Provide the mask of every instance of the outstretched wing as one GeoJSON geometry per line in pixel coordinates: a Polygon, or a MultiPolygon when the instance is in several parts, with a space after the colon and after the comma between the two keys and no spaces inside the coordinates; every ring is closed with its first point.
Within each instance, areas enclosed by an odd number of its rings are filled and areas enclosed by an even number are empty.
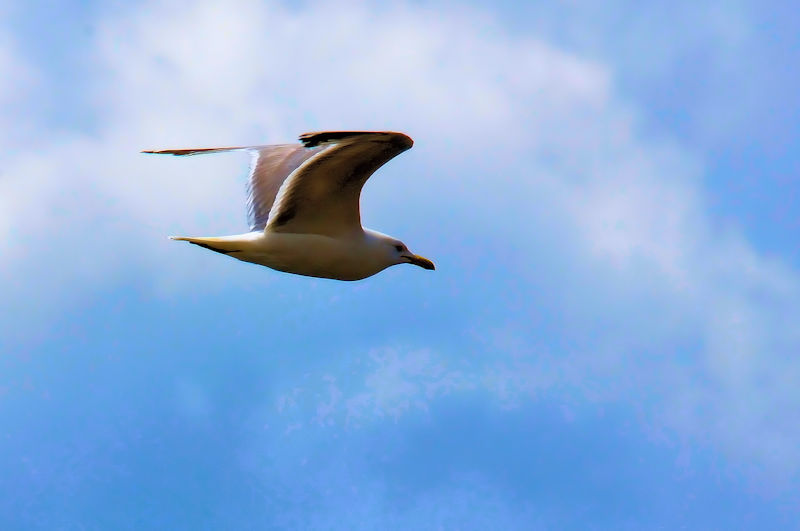
{"type": "Polygon", "coordinates": [[[252,157],[247,187],[247,209],[248,221],[251,231],[261,231],[266,227],[273,204],[280,188],[289,175],[311,157],[319,152],[323,148],[309,149],[299,144],[264,146],[257,150],[252,151],[252,157]]]}
{"type": "Polygon", "coordinates": [[[393,132],[320,132],[300,135],[304,148],[321,149],[298,167],[282,184],[272,207],[266,227],[267,231],[297,233],[309,233],[335,236],[343,233],[361,229],[359,201],[361,189],[368,178],[384,164],[413,145],[413,141],[405,134],[393,132]]]}
{"type": "Polygon", "coordinates": [[[300,144],[286,144],[284,145],[267,145],[211,148],[177,149],[154,151],[143,151],[143,153],[160,154],[169,154],[177,156],[185,156],[235,151],[249,151],[252,156],[247,185],[247,214],[248,222],[251,231],[257,231],[264,230],[274,201],[279,189],[288,176],[305,161],[324,148],[307,148],[300,144]]]}

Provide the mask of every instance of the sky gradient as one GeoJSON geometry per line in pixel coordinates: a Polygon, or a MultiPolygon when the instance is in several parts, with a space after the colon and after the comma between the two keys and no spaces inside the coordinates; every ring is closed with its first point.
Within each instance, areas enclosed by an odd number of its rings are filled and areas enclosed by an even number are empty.
{"type": "Polygon", "coordinates": [[[502,3],[193,1],[21,3],[0,0],[0,238],[0,529],[793,529],[800,520],[800,201],[797,184],[800,167],[800,17],[791,3],[589,2],[502,3]],[[397,237],[437,264],[437,272],[399,266],[364,281],[346,283],[286,275],[168,240],[167,235],[225,235],[246,231],[244,197],[247,157],[239,154],[183,158],[143,156],[139,150],[291,142],[302,132],[327,129],[386,129],[407,132],[416,145],[380,170],[363,189],[362,218],[366,226],[397,237]]]}

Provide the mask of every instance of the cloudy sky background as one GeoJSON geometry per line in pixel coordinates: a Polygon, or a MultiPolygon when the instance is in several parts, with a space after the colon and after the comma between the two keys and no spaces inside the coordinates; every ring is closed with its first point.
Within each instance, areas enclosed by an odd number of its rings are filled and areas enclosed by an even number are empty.
{"type": "Polygon", "coordinates": [[[0,305],[0,526],[4,529],[249,529],[282,528],[398,529],[785,528],[800,522],[800,196],[797,191],[800,166],[800,17],[790,3],[733,1],[722,5],[664,2],[427,3],[200,1],[0,3],[0,305]],[[342,283],[284,275],[165,239],[168,234],[219,235],[245,231],[243,192],[248,157],[235,154],[184,159],[140,156],[140,149],[288,142],[304,131],[339,128],[404,130],[417,144],[370,179],[362,196],[364,225],[392,234],[437,263],[436,273],[398,266],[364,282],[342,283]]]}

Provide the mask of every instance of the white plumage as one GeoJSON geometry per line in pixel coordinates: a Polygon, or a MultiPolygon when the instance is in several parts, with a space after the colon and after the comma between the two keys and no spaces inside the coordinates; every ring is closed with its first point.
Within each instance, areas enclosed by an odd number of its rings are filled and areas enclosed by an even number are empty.
{"type": "Polygon", "coordinates": [[[250,233],[220,237],[174,237],[244,261],[260,264],[276,270],[302,275],[343,280],[359,280],[373,275],[392,265],[410,263],[432,270],[435,266],[430,260],[410,252],[402,241],[362,227],[359,206],[361,189],[366,181],[378,168],[413,145],[413,141],[403,133],[388,132],[331,131],[304,134],[300,136],[301,144],[148,151],[143,153],[186,155],[245,150],[252,153],[247,202],[250,233]]]}

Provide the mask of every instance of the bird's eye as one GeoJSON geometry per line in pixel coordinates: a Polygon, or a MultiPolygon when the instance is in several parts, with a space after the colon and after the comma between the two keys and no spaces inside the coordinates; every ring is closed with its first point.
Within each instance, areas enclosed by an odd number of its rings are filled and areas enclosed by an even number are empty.
{"type": "Polygon", "coordinates": [[[395,245],[395,249],[399,252],[402,252],[403,250],[403,246],[401,245],[395,245]]]}

